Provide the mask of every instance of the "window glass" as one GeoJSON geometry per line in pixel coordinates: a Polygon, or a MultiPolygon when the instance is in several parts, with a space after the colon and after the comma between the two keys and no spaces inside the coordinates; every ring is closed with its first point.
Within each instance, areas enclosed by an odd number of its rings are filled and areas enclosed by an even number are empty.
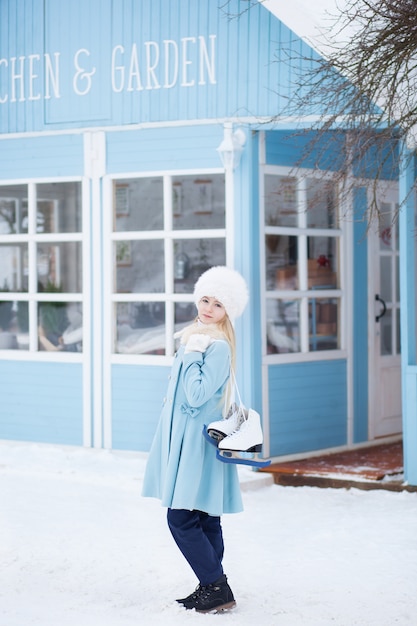
{"type": "Polygon", "coordinates": [[[196,317],[196,309],[192,297],[195,282],[202,272],[215,265],[226,264],[225,223],[225,174],[193,174],[117,180],[113,184],[113,232],[124,233],[113,237],[114,282],[113,289],[113,351],[120,354],[157,355],[172,354],[173,343],[166,344],[166,325],[179,331],[196,317]],[[159,230],[154,236],[145,231],[159,230]],[[126,294],[120,302],[117,294],[126,294]],[[160,294],[154,301],[152,294],[160,294]]]}
{"type": "Polygon", "coordinates": [[[73,293],[82,291],[82,247],[80,242],[58,242],[56,243],[38,243],[37,248],[37,278],[38,292],[60,292],[73,293]]]}
{"type": "Polygon", "coordinates": [[[163,240],[124,240],[114,242],[116,263],[116,279],[115,290],[119,293],[126,293],[163,292],[165,287],[164,268],[164,244],[163,240]]]}
{"type": "Polygon", "coordinates": [[[336,201],[337,197],[334,183],[317,179],[309,178],[307,180],[307,227],[311,228],[332,229],[338,227],[337,220],[337,208],[336,201]]]}
{"type": "Polygon", "coordinates": [[[297,180],[294,178],[267,174],[265,177],[265,222],[266,226],[277,226],[286,227],[297,226],[298,220],[297,195],[297,180]]]}
{"type": "Polygon", "coordinates": [[[0,186],[0,235],[16,234],[27,233],[28,226],[27,215],[27,206],[28,190],[27,185],[10,185],[6,186],[0,186]]]}
{"type": "Polygon", "coordinates": [[[0,300],[0,349],[27,349],[29,345],[28,330],[28,302],[6,301],[0,300]]]}
{"type": "Polygon", "coordinates": [[[83,328],[82,307],[81,303],[67,302],[38,302],[38,338],[39,350],[46,351],[81,352],[83,341],[83,328]]]}
{"type": "MultiPolygon", "coordinates": [[[[379,320],[380,328],[380,343],[381,347],[380,350],[381,356],[389,356],[393,354],[393,327],[392,310],[387,310],[383,317],[379,320]]],[[[397,332],[397,329],[394,330],[397,332]]]]}
{"type": "Polygon", "coordinates": [[[335,349],[339,348],[339,314],[340,300],[336,298],[310,298],[309,302],[309,342],[311,351],[335,349]]]}
{"type": "Polygon", "coordinates": [[[300,305],[299,301],[295,300],[275,299],[277,300],[268,299],[266,305],[267,325],[267,351],[269,354],[278,353],[290,353],[300,351],[300,332],[299,328],[300,322],[300,305]]]}
{"type": "Polygon", "coordinates": [[[265,238],[266,262],[266,284],[268,290],[283,289],[298,289],[298,270],[297,266],[298,258],[298,245],[297,237],[292,235],[280,234],[275,235],[267,234],[265,238]]]}
{"type": "Polygon", "coordinates": [[[303,352],[340,349],[339,311],[340,307],[340,296],[331,294],[331,290],[340,290],[340,265],[339,252],[342,233],[338,228],[338,200],[337,187],[332,181],[306,176],[299,178],[268,173],[264,175],[265,253],[265,286],[268,294],[266,306],[266,354],[276,354],[288,352],[303,352]],[[311,292],[328,290],[329,298],[315,298],[311,292]],[[326,319],[330,308],[334,319],[326,319]],[[295,292],[292,296],[283,292],[295,292]]]}
{"type": "Polygon", "coordinates": [[[196,281],[202,273],[212,266],[217,265],[224,265],[226,260],[225,238],[201,238],[199,239],[179,239],[174,241],[174,254],[173,263],[174,271],[175,293],[192,293],[196,281]]]}
{"type": "Polygon", "coordinates": [[[134,302],[130,303],[118,303],[116,306],[116,352],[123,354],[165,354],[165,304],[162,302],[134,302]]]}
{"type": "Polygon", "coordinates": [[[142,231],[159,230],[163,229],[163,210],[164,206],[163,195],[163,181],[162,177],[143,178],[118,180],[113,183],[113,215],[114,229],[116,232],[131,231],[142,231]]]}
{"type": "Polygon", "coordinates": [[[11,244],[3,243],[0,246],[0,289],[3,291],[10,291],[15,292],[22,291],[26,292],[28,289],[28,245],[24,243],[11,244]]]}
{"type": "Polygon", "coordinates": [[[393,260],[391,256],[380,256],[380,274],[381,272],[380,281],[381,294],[382,299],[386,302],[392,302],[393,298],[392,283],[392,276],[391,265],[393,260]]]}
{"type": "Polygon", "coordinates": [[[175,317],[174,315],[175,323],[175,330],[178,331],[187,325],[195,320],[197,315],[197,306],[193,303],[181,303],[175,303],[175,317]]]}
{"type": "Polygon", "coordinates": [[[225,195],[224,176],[212,174],[205,176],[174,176],[172,180],[172,196],[173,228],[177,230],[192,229],[225,228],[225,195]]]}
{"type": "Polygon", "coordinates": [[[36,233],[74,233],[82,231],[82,205],[81,182],[58,182],[53,183],[38,184],[36,187],[37,199],[36,233]]]}
{"type": "Polygon", "coordinates": [[[332,237],[317,237],[313,236],[307,238],[308,270],[308,289],[318,289],[337,288],[339,282],[338,243],[338,238],[332,237]]]}
{"type": "Polygon", "coordinates": [[[393,228],[391,212],[391,204],[382,202],[380,205],[380,212],[378,217],[379,221],[379,241],[381,250],[391,250],[392,246],[394,242],[392,237],[393,233],[393,228]]]}
{"type": "Polygon", "coordinates": [[[0,248],[0,349],[15,349],[28,350],[37,343],[38,350],[59,351],[82,351],[82,244],[81,240],[82,226],[82,182],[59,182],[37,183],[0,186],[0,234],[3,238],[0,248]],[[80,302],[67,302],[64,294],[61,301],[56,301],[61,293],[78,294],[80,302]],[[14,292],[14,301],[1,300],[1,293],[14,292]],[[29,304],[33,300],[35,306],[33,318],[29,315],[29,304]],[[45,241],[52,238],[50,234],[56,234],[59,241],[45,241]],[[47,293],[55,294],[50,302],[47,293]],[[16,234],[20,239],[14,244],[16,234]]]}

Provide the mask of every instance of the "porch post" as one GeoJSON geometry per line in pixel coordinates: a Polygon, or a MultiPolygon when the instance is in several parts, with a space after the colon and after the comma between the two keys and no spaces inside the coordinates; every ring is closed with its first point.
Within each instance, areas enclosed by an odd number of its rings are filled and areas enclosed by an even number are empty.
{"type": "Polygon", "coordinates": [[[415,162],[414,152],[403,146],[402,151],[400,173],[399,199],[401,208],[399,216],[400,256],[401,350],[402,378],[403,445],[404,449],[404,465],[405,481],[412,485],[417,485],[417,374],[416,351],[416,267],[416,224],[414,204],[415,162]]]}

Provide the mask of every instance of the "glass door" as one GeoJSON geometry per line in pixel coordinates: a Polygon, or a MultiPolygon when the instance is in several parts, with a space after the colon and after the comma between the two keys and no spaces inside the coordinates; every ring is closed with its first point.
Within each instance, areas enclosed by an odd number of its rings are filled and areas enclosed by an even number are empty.
{"type": "Polygon", "coordinates": [[[380,195],[379,205],[380,215],[378,226],[373,231],[370,238],[370,250],[369,277],[371,305],[370,309],[370,344],[372,352],[370,360],[370,383],[371,387],[370,402],[370,439],[400,433],[402,428],[401,407],[400,321],[399,264],[399,243],[397,213],[399,208],[396,189],[380,195]]]}

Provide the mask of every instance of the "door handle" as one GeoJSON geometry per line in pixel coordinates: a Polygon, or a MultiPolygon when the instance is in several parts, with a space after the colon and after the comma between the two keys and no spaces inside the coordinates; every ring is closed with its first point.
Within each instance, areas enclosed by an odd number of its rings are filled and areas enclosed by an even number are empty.
{"type": "Polygon", "coordinates": [[[386,304],[384,300],[378,295],[380,294],[376,294],[375,297],[375,301],[379,301],[381,303],[382,307],[382,311],[379,316],[378,314],[375,318],[376,323],[377,322],[381,321],[380,320],[385,314],[387,310],[386,304]]]}

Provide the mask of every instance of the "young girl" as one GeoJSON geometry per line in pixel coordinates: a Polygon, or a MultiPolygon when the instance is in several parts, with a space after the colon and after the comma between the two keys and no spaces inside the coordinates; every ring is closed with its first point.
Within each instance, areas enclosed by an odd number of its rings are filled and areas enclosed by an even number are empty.
{"type": "Polygon", "coordinates": [[[230,374],[235,361],[235,336],[232,321],[242,314],[248,299],[247,285],[239,272],[217,265],[200,276],[194,288],[194,300],[198,310],[197,320],[181,332],[181,343],[172,368],[167,395],[149,455],[144,480],[143,495],[159,498],[164,506],[168,507],[167,515],[168,525],[175,541],[199,580],[196,590],[185,598],[177,600],[187,609],[195,609],[200,612],[220,611],[235,606],[235,600],[222,567],[224,548],[220,516],[224,513],[238,513],[243,509],[236,465],[223,463],[216,458],[216,448],[206,441],[202,433],[204,425],[219,419],[227,412],[231,389],[230,374]]]}

